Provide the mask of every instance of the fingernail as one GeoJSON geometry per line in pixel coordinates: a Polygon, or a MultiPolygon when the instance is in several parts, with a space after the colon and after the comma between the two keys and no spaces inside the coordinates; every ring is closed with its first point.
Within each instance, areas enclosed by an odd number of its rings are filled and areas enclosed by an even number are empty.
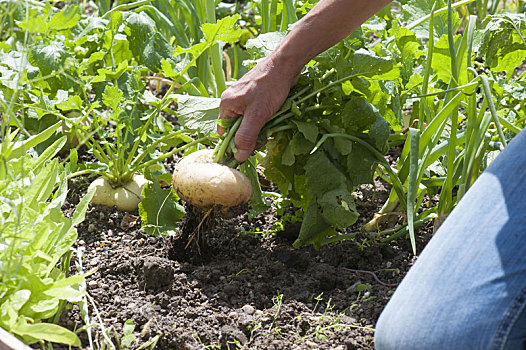
{"type": "Polygon", "coordinates": [[[251,153],[252,152],[248,150],[238,149],[236,153],[234,155],[236,159],[239,163],[243,163],[245,161],[250,157],[251,153]]]}

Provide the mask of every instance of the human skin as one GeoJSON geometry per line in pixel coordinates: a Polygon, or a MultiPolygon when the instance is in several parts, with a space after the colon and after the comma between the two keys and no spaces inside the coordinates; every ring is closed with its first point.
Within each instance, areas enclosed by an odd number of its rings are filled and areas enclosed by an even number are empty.
{"type": "MultiPolygon", "coordinates": [[[[271,54],[259,61],[257,65],[240,79],[223,92],[221,98],[219,119],[236,117],[242,114],[243,120],[235,136],[235,143],[237,150],[235,157],[237,161],[241,163],[245,161],[255,149],[258,135],[261,129],[270,118],[283,104],[291,88],[296,82],[303,67],[314,57],[337,43],[356,29],[366,20],[388,4],[391,0],[322,0],[304,17],[294,25],[291,31],[271,54]]],[[[218,125],[218,133],[223,134],[222,128],[218,125]]]]}

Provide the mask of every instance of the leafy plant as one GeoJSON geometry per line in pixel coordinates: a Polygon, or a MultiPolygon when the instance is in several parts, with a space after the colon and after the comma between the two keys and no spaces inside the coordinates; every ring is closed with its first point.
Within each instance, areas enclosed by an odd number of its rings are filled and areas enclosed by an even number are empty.
{"type": "MultiPolygon", "coordinates": [[[[363,95],[369,89],[362,82],[397,77],[399,68],[390,59],[379,57],[363,48],[359,37],[352,37],[319,57],[307,68],[282,109],[275,114],[260,133],[263,140],[270,137],[265,157],[261,160],[267,177],[278,185],[283,195],[291,200],[293,204],[303,209],[304,219],[300,235],[294,246],[309,244],[319,246],[338,236],[336,230],[344,228],[354,223],[358,216],[351,192],[360,184],[372,181],[375,164],[380,163],[390,170],[381,153],[386,151],[389,132],[389,124],[377,109],[367,102],[363,95]]],[[[227,131],[221,144],[215,148],[219,151],[215,161],[228,162],[232,159],[232,138],[240,122],[232,119],[221,122],[227,131]]],[[[256,58],[265,55],[272,41],[263,39],[264,34],[253,44],[248,44],[256,58]],[[263,40],[267,45],[258,46],[263,40]]],[[[194,118],[186,123],[197,123],[204,129],[209,120],[194,118]]],[[[184,104],[178,111],[183,114],[188,114],[184,104]]],[[[387,98],[384,97],[383,111],[387,109],[387,98]]],[[[377,85],[378,93],[388,95],[377,85]]],[[[214,106],[217,101],[211,100],[208,105],[214,106]]]]}
{"type": "MultiPolygon", "coordinates": [[[[378,235],[390,235],[384,242],[409,234],[414,245],[414,227],[435,218],[437,227],[456,204],[486,166],[485,154],[497,152],[523,127],[523,112],[519,101],[502,88],[512,76],[515,69],[525,59],[522,25],[523,21],[512,15],[500,15],[488,18],[481,29],[477,31],[477,16],[471,16],[465,20],[467,24],[463,35],[455,35],[458,22],[450,1],[447,10],[447,32],[437,36],[434,10],[430,12],[427,37],[427,55],[421,55],[423,49],[418,32],[394,27],[395,41],[390,47],[406,65],[405,69],[413,74],[405,77],[402,83],[405,88],[399,96],[411,104],[412,113],[406,125],[410,126],[398,165],[397,176],[403,185],[407,203],[403,203],[394,190],[379,214],[365,228],[377,232],[379,221],[400,207],[407,208],[407,225],[394,230],[388,229],[378,235]],[[440,196],[437,206],[418,212],[426,196],[439,192],[440,196]],[[404,60],[408,57],[428,57],[424,60],[404,60]],[[499,37],[499,45],[495,45],[493,39],[499,37]],[[506,75],[499,77],[501,71],[506,75]],[[509,101],[502,104],[498,101],[509,101]]],[[[513,85],[518,87],[524,84],[519,80],[514,80],[513,85]]]]}
{"type": "Polygon", "coordinates": [[[39,156],[24,154],[20,155],[17,149],[24,153],[30,149],[34,139],[46,139],[46,132],[26,141],[16,136],[17,132],[5,132],[2,141],[2,161],[0,168],[0,326],[19,337],[27,343],[34,343],[43,340],[77,346],[81,345],[78,337],[72,332],[55,324],[42,322],[60,314],[64,301],[78,302],[85,292],[81,287],[85,275],[68,276],[70,248],[77,238],[75,226],[82,221],[92,193],[88,193],[80,202],[71,218],[65,217],[61,210],[67,196],[67,185],[66,172],[76,165],[74,158],[67,166],[67,171],[54,157],[67,140],[64,136],[55,142],[39,156]]]}

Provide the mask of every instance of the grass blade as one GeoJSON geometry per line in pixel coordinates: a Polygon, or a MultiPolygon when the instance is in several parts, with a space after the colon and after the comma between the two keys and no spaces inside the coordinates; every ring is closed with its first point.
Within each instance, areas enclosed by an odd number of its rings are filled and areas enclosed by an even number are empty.
{"type": "Polygon", "coordinates": [[[414,220],[415,202],[419,186],[418,176],[419,170],[419,147],[420,129],[410,128],[409,131],[410,144],[409,169],[408,188],[407,197],[407,215],[409,234],[413,252],[416,256],[416,245],[414,227],[414,220]]]}
{"type": "Polygon", "coordinates": [[[480,77],[485,96],[494,122],[500,137],[503,145],[506,146],[507,144],[499,119],[492,96],[487,76],[481,75],[480,77]]]}

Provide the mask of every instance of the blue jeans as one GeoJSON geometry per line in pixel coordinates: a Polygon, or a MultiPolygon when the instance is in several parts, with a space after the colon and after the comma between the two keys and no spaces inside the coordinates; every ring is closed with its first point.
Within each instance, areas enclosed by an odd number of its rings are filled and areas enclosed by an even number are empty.
{"type": "Polygon", "coordinates": [[[526,349],[526,130],[516,136],[473,185],[435,234],[397,289],[378,320],[375,336],[375,349],[425,350],[456,349],[526,349]]]}

